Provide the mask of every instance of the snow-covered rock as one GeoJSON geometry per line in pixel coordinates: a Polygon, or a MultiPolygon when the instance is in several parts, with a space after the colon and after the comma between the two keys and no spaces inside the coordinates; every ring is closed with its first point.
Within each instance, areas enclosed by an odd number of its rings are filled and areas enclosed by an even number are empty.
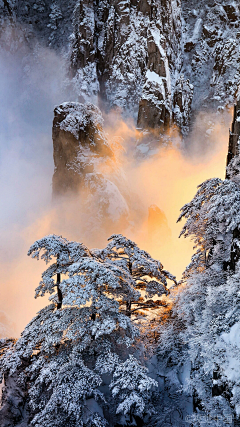
{"type": "Polygon", "coordinates": [[[183,60],[183,71],[185,78],[189,78],[194,87],[193,102],[192,109],[197,112],[203,108],[209,109],[233,103],[236,97],[240,80],[239,70],[240,38],[239,2],[232,0],[214,0],[210,1],[206,0],[182,0],[183,34],[183,43],[184,47],[183,60]]]}
{"type": "Polygon", "coordinates": [[[238,175],[239,177],[239,171],[240,173],[239,165],[236,170],[237,163],[238,165],[239,163],[239,158],[235,160],[234,158],[240,154],[239,151],[240,126],[240,125],[240,99],[234,107],[234,113],[232,125],[231,130],[229,134],[229,144],[227,158],[227,167],[233,159],[235,164],[234,166],[232,162],[232,167],[231,167],[227,169],[226,176],[228,178],[233,179],[233,175],[238,175]]]}
{"type": "Polygon", "coordinates": [[[171,120],[177,123],[184,135],[188,130],[192,109],[195,114],[203,109],[223,107],[236,99],[240,78],[239,70],[240,44],[239,3],[235,0],[152,0],[125,0],[118,2],[111,0],[100,0],[96,2],[89,0],[28,0],[0,1],[0,47],[15,54],[20,52],[27,57],[31,51],[33,58],[40,46],[48,47],[64,54],[68,71],[67,81],[76,101],[98,103],[105,108],[119,107],[125,115],[133,116],[141,128],[165,128],[171,120]]]}
{"type": "MultiPolygon", "coordinates": [[[[16,52],[25,44],[34,51],[39,45],[48,46],[65,54],[66,66],[69,70],[66,80],[74,95],[74,99],[84,102],[102,103],[105,108],[119,107],[125,115],[131,115],[137,120],[139,105],[147,97],[152,106],[157,123],[154,128],[159,127],[159,103],[155,103],[155,97],[161,100],[160,124],[167,122],[172,115],[172,98],[176,76],[181,70],[181,7],[180,0],[149,1],[145,0],[125,0],[118,2],[111,0],[101,0],[96,3],[91,0],[67,0],[27,1],[17,0],[13,3],[6,0],[5,6],[0,3],[0,19],[2,24],[0,34],[0,44],[5,49],[16,52]],[[154,89],[147,84],[152,81],[148,73],[155,73],[160,86],[154,89]]],[[[141,126],[145,128],[150,127],[147,119],[144,123],[144,114],[141,118],[141,126]]]]}
{"type": "Polygon", "coordinates": [[[144,108],[143,104],[151,103],[151,111],[156,110],[154,115],[156,119],[152,127],[159,127],[162,122],[166,122],[171,114],[171,92],[172,78],[176,70],[180,70],[180,44],[181,34],[180,1],[166,0],[160,3],[154,0],[151,4],[146,0],[125,0],[117,3],[111,0],[100,0],[96,6],[90,1],[81,0],[77,4],[74,13],[74,29],[71,40],[72,46],[71,60],[76,90],[80,89],[79,95],[90,99],[94,92],[85,89],[89,86],[88,80],[89,68],[94,69],[91,86],[97,95],[99,85],[99,93],[108,108],[119,106],[123,111],[135,116],[140,115],[139,122],[143,127],[149,127],[149,115],[146,120],[144,113],[138,110],[138,105],[140,100],[140,110],[144,108]],[[158,84],[152,85],[153,80],[158,84]]]}
{"type": "Polygon", "coordinates": [[[96,164],[109,158],[113,157],[113,153],[108,143],[102,126],[103,122],[100,110],[92,104],[65,103],[55,108],[54,112],[53,131],[53,153],[55,168],[53,179],[53,195],[63,194],[69,191],[78,191],[80,186],[84,184],[85,174],[94,172],[96,164]]]}
{"type": "Polygon", "coordinates": [[[68,103],[64,103],[54,109],[53,132],[53,153],[55,168],[53,179],[53,194],[54,198],[66,195],[75,195],[80,198],[82,197],[85,211],[97,208],[97,215],[100,222],[105,218],[113,222],[116,222],[128,216],[128,205],[116,183],[122,179],[118,175],[118,168],[113,150],[103,129],[103,119],[100,110],[92,104],[68,103]],[[114,175],[116,179],[114,183],[114,175]]]}
{"type": "Polygon", "coordinates": [[[173,117],[174,121],[185,136],[188,133],[189,129],[191,114],[191,107],[193,95],[193,91],[194,89],[192,84],[190,84],[189,80],[185,80],[183,75],[177,80],[173,95],[173,117]]]}

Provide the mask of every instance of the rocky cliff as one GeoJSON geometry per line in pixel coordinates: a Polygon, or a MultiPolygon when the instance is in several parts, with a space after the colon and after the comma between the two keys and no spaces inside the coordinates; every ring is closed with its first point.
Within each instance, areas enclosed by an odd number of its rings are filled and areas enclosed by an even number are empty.
{"type": "Polygon", "coordinates": [[[172,103],[171,99],[174,88],[174,73],[181,68],[181,52],[180,48],[181,34],[180,2],[169,0],[148,2],[147,0],[127,0],[119,2],[111,1],[88,2],[82,1],[78,2],[73,14],[74,30],[71,42],[71,61],[74,79],[77,85],[80,96],[87,97],[99,94],[102,102],[108,107],[118,107],[138,118],[138,125],[144,126],[159,127],[168,123],[172,115],[172,103]],[[148,104],[156,111],[149,124],[150,114],[144,122],[143,110],[147,108],[148,104]]]}
{"type": "MultiPolygon", "coordinates": [[[[232,124],[231,129],[229,132],[229,144],[227,158],[227,167],[231,161],[234,157],[239,155],[239,149],[240,129],[240,102],[238,99],[238,101],[234,106],[234,111],[233,120],[232,124]]],[[[228,174],[226,176],[228,179],[228,174]]]]}
{"type": "Polygon", "coordinates": [[[77,192],[85,183],[86,176],[89,174],[97,173],[96,168],[99,163],[107,163],[114,155],[103,129],[103,120],[100,110],[92,104],[69,103],[65,103],[55,108],[54,112],[53,129],[53,153],[55,169],[53,177],[53,195],[60,195],[69,192],[77,192]]]}
{"type": "Polygon", "coordinates": [[[117,227],[117,222],[122,221],[127,222],[128,212],[127,202],[121,192],[121,186],[123,178],[114,151],[114,143],[110,144],[103,129],[103,119],[100,110],[92,104],[88,103],[84,105],[80,103],[64,103],[55,108],[54,112],[53,129],[53,155],[55,168],[53,178],[53,195],[55,199],[62,196],[67,196],[73,199],[81,200],[83,212],[91,212],[90,217],[95,217],[95,227],[103,227],[104,222],[108,227],[111,222],[117,227]]]}
{"type": "Polygon", "coordinates": [[[182,0],[182,23],[183,63],[182,70],[186,78],[189,78],[194,87],[193,101],[192,106],[193,111],[197,112],[202,109],[216,109],[224,106],[229,103],[232,104],[236,97],[240,80],[239,69],[240,23],[239,2],[226,0],[182,0]]]}
{"type": "Polygon", "coordinates": [[[17,52],[25,44],[33,50],[40,45],[47,46],[64,55],[68,72],[66,80],[73,89],[72,98],[82,102],[90,101],[107,110],[114,107],[120,108],[124,114],[134,117],[138,127],[164,130],[173,121],[187,134],[192,114],[206,108],[218,109],[233,102],[237,94],[240,78],[238,65],[240,60],[239,51],[240,38],[238,2],[233,0],[158,0],[125,0],[118,2],[111,0],[62,0],[15,1],[5,0],[0,2],[0,18],[1,22],[0,39],[2,48],[17,52]]]}
{"type": "MultiPolygon", "coordinates": [[[[126,115],[134,117],[138,127],[144,128],[165,129],[176,116],[177,123],[181,125],[181,106],[185,103],[185,109],[190,107],[191,99],[186,102],[181,98],[179,88],[175,97],[175,84],[182,66],[181,37],[181,0],[166,0],[149,2],[148,0],[129,0],[118,2],[113,0],[91,1],[82,0],[62,1],[40,0],[36,2],[16,0],[11,3],[7,0],[0,4],[1,30],[1,44],[6,50],[16,51],[25,44],[34,50],[38,45],[48,46],[65,55],[66,67],[69,71],[66,80],[73,90],[75,99],[81,102],[92,102],[107,110],[117,107],[126,115]],[[177,107],[178,113],[174,116],[173,112],[177,107]]],[[[183,121],[188,122],[188,112],[183,121]]]]}

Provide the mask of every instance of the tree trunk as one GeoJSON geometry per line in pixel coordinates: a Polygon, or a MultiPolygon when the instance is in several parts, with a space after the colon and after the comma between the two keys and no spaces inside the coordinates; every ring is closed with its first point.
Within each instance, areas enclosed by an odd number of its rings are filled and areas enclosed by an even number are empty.
{"type": "MultiPolygon", "coordinates": [[[[127,301],[126,304],[126,315],[129,317],[131,317],[131,301],[127,301]]],[[[132,277],[132,264],[129,258],[129,270],[132,277]]]]}
{"type": "Polygon", "coordinates": [[[126,315],[129,317],[131,317],[131,301],[127,301],[126,304],[126,315]]]}
{"type": "Polygon", "coordinates": [[[62,308],[62,304],[63,298],[61,290],[59,286],[61,281],[61,274],[59,273],[57,273],[57,288],[58,298],[57,309],[61,309],[62,308]]]}

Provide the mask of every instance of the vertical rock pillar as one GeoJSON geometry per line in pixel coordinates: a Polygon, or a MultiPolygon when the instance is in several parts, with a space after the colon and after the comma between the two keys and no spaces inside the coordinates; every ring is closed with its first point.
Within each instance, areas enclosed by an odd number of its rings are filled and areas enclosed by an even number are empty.
{"type": "MultiPolygon", "coordinates": [[[[236,104],[235,106],[234,104],[234,113],[232,125],[231,129],[229,133],[229,142],[227,158],[227,167],[231,161],[235,156],[239,155],[239,148],[240,128],[240,100],[238,100],[236,104]]],[[[230,178],[228,175],[228,170],[226,173],[226,178],[230,178]]]]}
{"type": "Polygon", "coordinates": [[[53,139],[53,153],[55,169],[53,177],[53,198],[71,192],[76,194],[79,190],[80,186],[85,186],[87,173],[96,174],[96,164],[104,160],[112,158],[113,154],[103,129],[103,119],[100,110],[92,104],[69,103],[64,103],[55,108],[52,133],[53,139]]]}

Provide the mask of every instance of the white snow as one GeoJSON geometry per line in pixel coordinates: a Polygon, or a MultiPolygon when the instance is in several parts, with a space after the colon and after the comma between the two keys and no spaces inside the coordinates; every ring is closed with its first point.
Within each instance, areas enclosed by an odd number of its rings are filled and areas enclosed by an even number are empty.
{"type": "MultiPolygon", "coordinates": [[[[170,94],[171,92],[171,78],[169,68],[168,58],[167,57],[166,52],[163,48],[161,42],[162,42],[161,38],[163,38],[160,33],[160,31],[156,28],[151,28],[151,33],[157,46],[158,46],[159,50],[164,61],[166,74],[167,87],[170,94]]],[[[159,77],[161,78],[160,75],[159,77]]]]}
{"type": "Polygon", "coordinates": [[[157,82],[158,83],[161,85],[163,84],[162,81],[162,77],[161,77],[156,73],[153,71],[147,70],[146,76],[149,81],[157,82]]]}
{"type": "MultiPolygon", "coordinates": [[[[160,77],[157,73],[153,71],[147,70],[146,75],[147,80],[152,81],[150,82],[159,83],[157,84],[161,87],[159,89],[163,95],[164,100],[166,97],[165,88],[163,82],[163,77],[160,77]]],[[[144,94],[145,95],[144,97],[146,98],[146,95],[144,94]]],[[[152,96],[150,95],[149,95],[150,97],[152,96]]]]}
{"type": "Polygon", "coordinates": [[[157,46],[160,47],[160,43],[161,37],[160,31],[155,27],[156,28],[151,28],[151,33],[154,39],[157,46]]]}
{"type": "Polygon", "coordinates": [[[202,19],[200,18],[198,18],[195,24],[195,26],[193,32],[192,41],[196,41],[194,40],[198,39],[200,32],[202,24],[202,19]]]}
{"type": "Polygon", "coordinates": [[[223,340],[224,340],[226,344],[229,344],[237,347],[240,348],[240,322],[235,323],[230,329],[230,332],[226,333],[223,333],[221,336],[223,340]]]}

